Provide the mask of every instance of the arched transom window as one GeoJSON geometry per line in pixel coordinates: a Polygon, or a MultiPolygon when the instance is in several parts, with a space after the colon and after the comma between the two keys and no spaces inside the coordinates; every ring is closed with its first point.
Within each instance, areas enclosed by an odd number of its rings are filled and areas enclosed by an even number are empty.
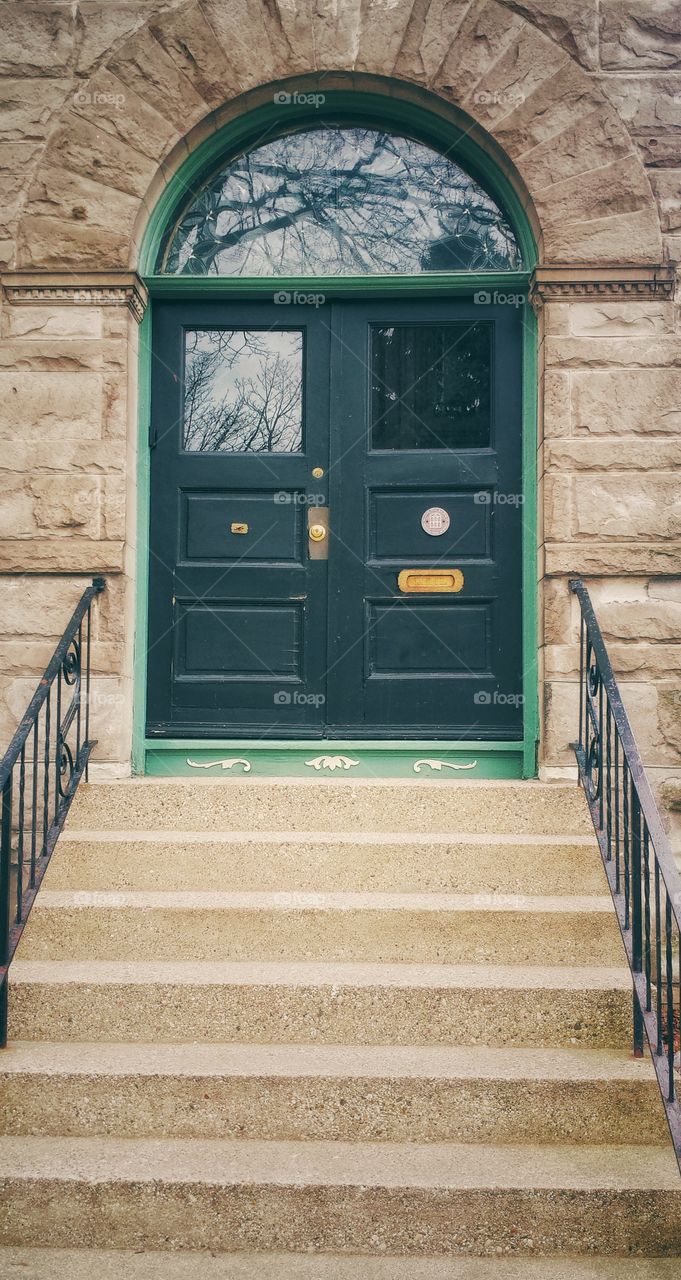
{"type": "Polygon", "coordinates": [[[519,246],[510,224],[493,198],[453,160],[423,143],[398,134],[366,128],[323,125],[287,135],[257,147],[224,166],[194,194],[177,221],[164,248],[157,269],[168,274],[203,276],[298,276],[400,274],[457,271],[513,271],[523,267],[519,246]]]}

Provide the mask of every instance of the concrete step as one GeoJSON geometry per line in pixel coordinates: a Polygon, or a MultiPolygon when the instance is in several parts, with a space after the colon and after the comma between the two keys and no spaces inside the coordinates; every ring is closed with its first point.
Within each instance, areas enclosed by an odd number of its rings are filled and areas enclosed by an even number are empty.
{"type": "Polygon", "coordinates": [[[0,1274],[7,1280],[357,1280],[360,1276],[367,1280],[677,1280],[681,1259],[677,1258],[509,1258],[458,1258],[370,1257],[366,1255],[307,1255],[287,1253],[223,1253],[128,1250],[12,1248],[0,1246],[0,1274]]]}
{"type": "Polygon", "coordinates": [[[182,891],[235,886],[253,892],[316,890],[323,893],[344,891],[563,894],[606,894],[608,889],[593,834],[566,838],[554,835],[514,836],[460,832],[451,834],[306,832],[276,831],[268,835],[245,831],[224,832],[217,836],[210,832],[116,830],[104,832],[84,829],[61,837],[44,881],[46,890],[155,890],[182,891]]]}
{"type": "Polygon", "coordinates": [[[445,833],[462,830],[475,833],[576,835],[591,834],[592,826],[582,792],[575,786],[534,782],[485,781],[473,782],[419,779],[413,782],[317,777],[308,779],[206,778],[143,779],[124,782],[81,785],[70,814],[68,829],[108,830],[133,829],[145,830],[242,831],[312,831],[445,833]]]}
{"type": "Polygon", "coordinates": [[[629,1048],[631,1032],[631,980],[627,968],[489,966],[236,963],[83,962],[14,960],[10,973],[10,1038],[23,1040],[116,1041],[183,1041],[348,1044],[440,1044],[553,1047],[566,1046],[629,1048]]]}
{"type": "Polygon", "coordinates": [[[0,1057],[5,1132],[14,1135],[277,1139],[384,1140],[396,1142],[617,1143],[624,1137],[638,1144],[664,1145],[668,1135],[652,1063],[615,1050],[463,1048],[403,1046],[375,1047],[303,1045],[104,1044],[13,1042],[0,1057]]]}
{"type": "Polygon", "coordinates": [[[124,960],[196,960],[329,961],[371,963],[617,964],[625,958],[610,897],[551,897],[481,894],[475,895],[368,893],[133,892],[55,891],[41,890],[16,955],[21,959],[124,960]]]}
{"type": "Polygon", "coordinates": [[[681,1253],[681,1183],[672,1150],[657,1147],[563,1146],[293,1142],[7,1137],[0,1139],[0,1176],[6,1213],[0,1227],[1,1243],[44,1246],[122,1248],[387,1253],[417,1256],[515,1254],[633,1255],[649,1250],[652,1240],[661,1256],[681,1253]]]}

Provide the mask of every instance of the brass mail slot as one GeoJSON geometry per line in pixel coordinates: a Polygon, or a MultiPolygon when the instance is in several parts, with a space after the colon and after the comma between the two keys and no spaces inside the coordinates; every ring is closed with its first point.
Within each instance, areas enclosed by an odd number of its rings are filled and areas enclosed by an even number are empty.
{"type": "Polygon", "coordinates": [[[406,593],[445,592],[458,592],[464,587],[464,573],[458,569],[435,569],[431,570],[405,569],[398,573],[398,586],[401,591],[406,593]]]}

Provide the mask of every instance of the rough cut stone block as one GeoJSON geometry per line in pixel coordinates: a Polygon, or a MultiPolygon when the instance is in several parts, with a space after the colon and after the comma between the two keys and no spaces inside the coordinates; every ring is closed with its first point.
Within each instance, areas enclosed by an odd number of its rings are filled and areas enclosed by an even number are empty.
{"type": "Polygon", "coordinates": [[[87,584],[87,579],[66,576],[60,577],[22,575],[10,577],[0,577],[0,613],[3,619],[3,632],[5,637],[33,638],[44,637],[59,638],[87,584]]]}
{"type": "Polygon", "coordinates": [[[508,8],[528,19],[564,49],[572,57],[590,69],[598,67],[598,13],[596,0],[506,0],[508,8]]]}
{"type": "Polygon", "coordinates": [[[613,265],[625,260],[632,264],[647,264],[662,261],[662,244],[658,214],[652,202],[649,206],[636,212],[621,214],[615,217],[603,216],[595,219],[568,223],[552,222],[544,228],[544,248],[548,259],[568,263],[581,263],[585,261],[613,265]]]}
{"type": "Polygon", "coordinates": [[[681,365],[681,346],[676,338],[670,335],[647,337],[601,336],[565,336],[547,337],[545,344],[545,357],[547,366],[568,369],[598,368],[612,366],[647,369],[674,367],[681,365]]]}
{"type": "Polygon", "coordinates": [[[554,43],[527,25],[522,34],[494,63],[462,100],[462,106],[486,128],[493,132],[496,121],[506,116],[535,92],[543,83],[569,64],[567,56],[554,43]]]}
{"type": "Polygon", "coordinates": [[[574,431],[610,435],[673,434],[681,431],[681,369],[613,369],[611,370],[575,371],[571,376],[571,401],[572,423],[574,431]]]}
{"type": "MultiPolygon", "coordinates": [[[[574,478],[574,520],[576,537],[605,539],[610,538],[637,538],[648,539],[681,537],[681,477],[663,473],[651,473],[644,475],[622,475],[614,471],[610,474],[590,475],[582,474],[574,478]]],[[[612,467],[619,465],[615,456],[612,467]]]]}
{"type": "Polygon", "coordinates": [[[5,438],[17,436],[22,439],[59,441],[98,438],[101,432],[102,400],[102,377],[95,373],[0,371],[0,436],[5,438]]]}
{"type": "Polygon", "coordinates": [[[38,75],[57,75],[65,71],[72,56],[75,32],[75,16],[72,6],[40,3],[32,3],[28,0],[6,1],[2,6],[2,39],[0,43],[0,74],[33,76],[38,75]]]}
{"type": "Polygon", "coordinates": [[[618,471],[644,472],[650,470],[673,471],[681,468],[681,439],[662,439],[655,437],[646,439],[621,437],[603,438],[581,436],[577,439],[564,439],[547,440],[544,447],[544,463],[547,470],[559,470],[568,472],[594,471],[609,471],[615,463],[618,471]]]}
{"type": "Polygon", "coordinates": [[[282,37],[292,64],[298,71],[313,70],[315,66],[315,38],[313,18],[314,0],[274,0],[274,5],[282,33],[282,37]]]}
{"type": "MultiPolygon", "coordinates": [[[[288,44],[276,21],[274,7],[261,5],[258,0],[230,0],[229,6],[224,4],[224,0],[203,0],[202,7],[210,25],[244,88],[290,74],[288,59],[288,44]]],[[[312,14],[313,38],[315,48],[324,43],[323,26],[325,16],[329,8],[328,0],[315,4],[312,14]]],[[[334,6],[332,13],[338,12],[341,17],[351,9],[356,19],[355,0],[348,4],[334,6]]],[[[338,64],[349,69],[354,63],[345,60],[338,64]]],[[[327,65],[318,61],[317,66],[327,65]]],[[[314,69],[314,63],[308,69],[314,69]]]]}
{"type": "Polygon", "coordinates": [[[207,103],[214,107],[222,106],[225,100],[242,92],[246,86],[239,69],[235,68],[216,39],[214,30],[209,24],[199,4],[184,4],[175,14],[163,13],[149,24],[149,31],[163,48],[181,73],[207,103]]]}
{"type": "Polygon", "coordinates": [[[41,538],[47,533],[54,537],[58,536],[67,537],[73,532],[92,538],[98,536],[100,523],[100,496],[98,479],[84,476],[20,476],[6,473],[0,480],[2,499],[0,506],[0,538],[31,538],[34,534],[41,538]]]}
{"type": "Polygon", "coordinates": [[[648,72],[633,76],[625,75],[609,76],[604,79],[604,89],[621,119],[629,126],[635,129],[653,130],[667,127],[678,130],[681,126],[681,114],[679,110],[679,95],[681,91],[681,73],[677,72],[667,76],[662,75],[658,72],[648,72]]]}
{"type": "Polygon", "coordinates": [[[483,91],[494,92],[494,66],[510,46],[517,45],[527,33],[526,23],[494,0],[482,0],[479,4],[470,7],[456,34],[456,38],[432,82],[432,87],[458,103],[463,102],[476,87],[483,91]]]}
{"type": "Polygon", "coordinates": [[[575,128],[581,119],[585,120],[597,111],[603,118],[605,100],[597,84],[586,77],[583,71],[571,62],[549,78],[502,120],[495,131],[495,136],[500,145],[515,159],[531,149],[560,135],[563,131],[575,128]]]}
{"type": "Polygon", "coordinates": [[[674,303],[661,301],[627,301],[621,302],[600,301],[576,303],[568,306],[570,332],[576,336],[599,337],[636,337],[672,333],[674,329],[674,303]]]}
{"type": "Polygon", "coordinates": [[[26,211],[29,216],[57,218],[67,225],[72,222],[84,223],[90,228],[132,228],[139,209],[139,198],[61,167],[47,167],[41,165],[28,191],[26,211]]]}
{"type": "MultiPolygon", "coordinates": [[[[650,176],[651,184],[659,207],[663,231],[681,231],[681,169],[664,168],[652,170],[650,176]]],[[[679,140],[679,160],[681,163],[681,134],[679,140]]],[[[679,97],[679,115],[681,120],[681,91],[679,97]]]]}
{"type": "Polygon", "coordinates": [[[635,141],[647,168],[676,168],[679,164],[679,139],[677,134],[657,132],[653,135],[647,132],[643,134],[637,134],[635,141]]]}
{"type": "Polygon", "coordinates": [[[651,202],[650,185],[638,157],[631,154],[596,170],[582,173],[541,189],[535,193],[535,204],[544,230],[548,223],[558,222],[562,226],[591,219],[610,218],[648,208],[651,202]]]}
{"type": "Polygon", "coordinates": [[[604,67],[609,69],[630,68],[667,68],[681,66],[681,10],[675,0],[601,0],[601,60],[604,67]]]}
{"type": "Polygon", "coordinates": [[[557,575],[581,576],[602,574],[626,579],[632,574],[681,574],[681,542],[644,542],[640,540],[597,542],[592,540],[573,543],[546,543],[544,550],[545,573],[550,576],[557,575]]]}
{"type": "Polygon", "coordinates": [[[106,55],[127,36],[133,36],[136,31],[149,20],[155,11],[164,7],[162,0],[118,0],[114,3],[109,0],[80,0],[78,7],[79,17],[79,33],[77,65],[79,73],[86,73],[103,61],[106,55]]]}
{"type": "Polygon", "coordinates": [[[570,387],[568,374],[552,369],[547,369],[544,375],[543,420],[543,438],[569,434],[571,426],[570,387]]]}
{"type": "MultiPolygon", "coordinates": [[[[101,128],[98,123],[99,108],[94,109],[87,117],[68,111],[49,146],[49,163],[81,175],[85,178],[137,197],[144,196],[158,166],[153,160],[101,128]]],[[[104,114],[109,114],[116,109],[107,105],[104,114]]]]}
{"type": "Polygon", "coordinates": [[[161,114],[141,98],[130,85],[124,83],[106,69],[101,69],[86,85],[80,85],[70,99],[72,112],[91,122],[96,121],[97,129],[111,135],[118,141],[151,158],[157,163],[178,135],[177,127],[165,116],[161,114]]]}
{"type": "Polygon", "coordinates": [[[90,227],[87,223],[27,215],[22,219],[17,247],[17,267],[42,268],[57,271],[68,269],[97,270],[128,267],[130,232],[116,227],[115,222],[107,228],[90,227]]]}
{"type": "Polygon", "coordinates": [[[577,122],[567,124],[559,133],[549,137],[518,159],[518,166],[529,187],[533,191],[592,170],[597,170],[622,157],[635,155],[635,147],[627,130],[611,113],[605,114],[601,103],[587,114],[579,114],[577,122]]]}
{"type": "Polygon", "coordinates": [[[3,336],[42,341],[48,338],[100,339],[102,335],[102,311],[95,307],[85,306],[56,306],[45,305],[31,306],[10,304],[2,310],[3,336]]]}
{"type": "Polygon", "coordinates": [[[569,476],[556,473],[544,475],[543,488],[543,509],[544,537],[546,541],[569,541],[573,532],[573,511],[572,482],[569,476]]]}
{"type": "Polygon", "coordinates": [[[5,78],[0,81],[0,139],[8,141],[21,142],[43,141],[49,131],[54,113],[60,108],[69,91],[69,82],[62,79],[25,78],[5,78]]]}
{"type": "Polygon", "coordinates": [[[208,106],[203,98],[186,78],[154,37],[145,29],[139,29],[108,62],[108,69],[112,73],[167,120],[175,124],[181,137],[208,112],[208,106]]]}
{"type": "Polygon", "coordinates": [[[414,3],[410,5],[411,11],[403,42],[397,58],[394,71],[395,75],[414,80],[429,82],[434,78],[450,48],[458,36],[458,29],[469,7],[469,0],[431,0],[430,4],[414,3]]]}
{"type": "Polygon", "coordinates": [[[125,544],[121,541],[111,541],[99,539],[80,538],[71,534],[68,538],[34,537],[24,540],[10,538],[0,541],[0,573],[8,574],[41,573],[81,573],[86,577],[98,574],[120,573],[124,570],[125,544]]]}
{"type": "MultiPolygon", "coordinates": [[[[404,41],[407,29],[414,7],[412,0],[366,0],[361,8],[358,50],[355,66],[360,71],[385,73],[392,70],[404,41]]],[[[452,6],[453,11],[448,14],[448,22],[456,23],[457,9],[452,6]]]]}

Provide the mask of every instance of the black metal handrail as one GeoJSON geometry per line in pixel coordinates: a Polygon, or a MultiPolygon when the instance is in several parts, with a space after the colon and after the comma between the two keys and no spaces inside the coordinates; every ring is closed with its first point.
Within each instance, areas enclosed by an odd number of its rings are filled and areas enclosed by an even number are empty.
{"type": "Polygon", "coordinates": [[[572,580],[569,585],[581,606],[579,741],[573,744],[581,783],[588,802],[633,979],[633,1038],[635,1055],[644,1054],[644,1033],[648,1040],[680,1169],[681,1165],[681,1122],[675,1054],[681,991],[681,878],[638,750],[587,589],[581,580],[572,580]]]}
{"type": "Polygon", "coordinates": [[[81,597],[0,764],[0,1048],[7,1044],[8,969],[82,774],[87,777],[88,760],[95,743],[89,736],[92,601],[106,588],[104,579],[96,576],[81,597]],[[15,774],[18,773],[17,802],[15,806],[15,774]]]}

